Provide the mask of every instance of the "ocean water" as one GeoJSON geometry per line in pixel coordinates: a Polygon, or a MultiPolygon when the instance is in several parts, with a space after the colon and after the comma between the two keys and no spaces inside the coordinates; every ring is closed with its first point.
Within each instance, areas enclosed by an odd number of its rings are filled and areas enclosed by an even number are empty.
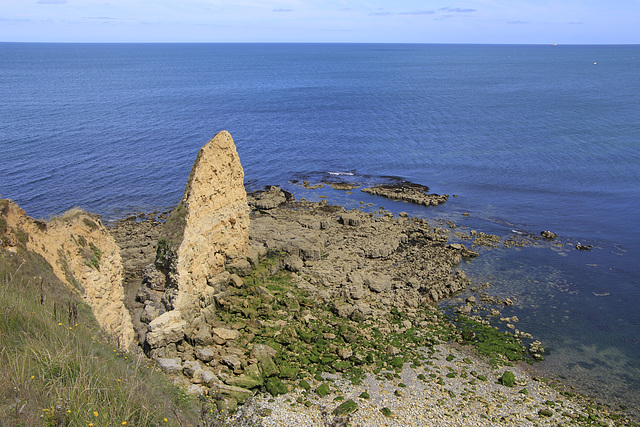
{"type": "Polygon", "coordinates": [[[545,374],[560,376],[596,396],[640,407],[640,225],[640,46],[388,45],[376,44],[0,44],[0,194],[19,203],[31,216],[45,218],[78,205],[112,220],[132,212],[167,208],[179,201],[197,150],[221,129],[229,130],[237,144],[249,190],[275,183],[311,200],[326,195],[330,201],[356,207],[361,199],[396,212],[455,221],[461,227],[508,236],[519,233],[535,235],[546,229],[556,232],[562,247],[550,245],[522,249],[483,251],[482,256],[461,266],[474,280],[491,282],[490,293],[516,297],[516,305],[504,312],[519,316],[518,328],[533,333],[549,350],[546,360],[534,367],[545,374]],[[328,189],[306,191],[292,181],[336,177],[337,172],[345,179],[368,183],[396,177],[429,186],[433,192],[457,195],[438,208],[427,208],[328,189]],[[595,245],[589,252],[574,250],[576,242],[595,245]]]}

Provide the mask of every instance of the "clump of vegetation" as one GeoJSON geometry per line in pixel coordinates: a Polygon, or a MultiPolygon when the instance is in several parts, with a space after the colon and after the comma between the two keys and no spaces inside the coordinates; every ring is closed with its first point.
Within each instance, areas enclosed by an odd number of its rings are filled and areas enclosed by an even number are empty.
{"type": "Polygon", "coordinates": [[[175,250],[180,244],[182,242],[184,230],[186,225],[186,218],[188,210],[182,201],[176,207],[169,215],[164,223],[160,240],[165,242],[166,247],[175,250]]]}
{"type": "Polygon", "coordinates": [[[48,220],[53,221],[69,221],[82,215],[89,215],[85,210],[77,206],[68,210],[62,214],[58,216],[53,216],[48,220]]]}
{"type": "Polygon", "coordinates": [[[91,258],[87,261],[87,265],[91,267],[96,268],[96,270],[100,270],[100,259],[102,255],[102,251],[98,248],[92,243],[89,243],[89,248],[91,252],[90,257],[91,258]]]}
{"type": "Polygon", "coordinates": [[[506,332],[502,332],[491,326],[465,316],[459,316],[456,320],[460,326],[463,343],[473,344],[479,353],[488,357],[492,366],[497,367],[514,361],[525,360],[530,361],[526,356],[526,348],[513,335],[506,332]]]}
{"type": "Polygon", "coordinates": [[[504,386],[509,387],[513,387],[515,384],[515,375],[510,371],[505,371],[502,376],[500,381],[504,386]]]}
{"type": "Polygon", "coordinates": [[[358,407],[357,405],[353,400],[349,399],[334,409],[333,414],[337,416],[343,416],[354,412],[357,411],[358,407]]]}

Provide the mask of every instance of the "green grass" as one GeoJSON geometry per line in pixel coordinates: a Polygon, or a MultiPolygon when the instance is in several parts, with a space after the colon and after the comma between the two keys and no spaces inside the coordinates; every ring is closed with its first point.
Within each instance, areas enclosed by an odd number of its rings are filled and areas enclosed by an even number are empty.
{"type": "Polygon", "coordinates": [[[88,306],[54,276],[49,265],[35,254],[21,251],[14,255],[0,249],[0,426],[88,426],[90,422],[95,426],[127,425],[132,426],[198,426],[200,415],[200,403],[169,383],[149,360],[115,350],[115,346],[102,336],[88,306]]]}

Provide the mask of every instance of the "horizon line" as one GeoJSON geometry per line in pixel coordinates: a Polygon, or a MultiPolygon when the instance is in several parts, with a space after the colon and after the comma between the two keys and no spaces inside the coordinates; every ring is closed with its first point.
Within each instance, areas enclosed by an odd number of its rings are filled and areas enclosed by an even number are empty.
{"type": "Polygon", "coordinates": [[[544,42],[516,43],[492,43],[470,42],[365,42],[343,41],[4,41],[0,40],[0,44],[8,44],[12,43],[19,44],[363,44],[361,45],[370,44],[405,45],[409,44],[414,45],[474,45],[497,46],[550,46],[554,47],[565,46],[640,46],[640,43],[566,43],[544,42]]]}

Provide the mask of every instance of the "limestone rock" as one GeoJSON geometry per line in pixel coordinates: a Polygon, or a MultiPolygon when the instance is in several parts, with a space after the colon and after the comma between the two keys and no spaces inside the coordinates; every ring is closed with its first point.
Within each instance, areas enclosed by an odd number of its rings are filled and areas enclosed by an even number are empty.
{"type": "Polygon", "coordinates": [[[188,387],[187,388],[186,392],[189,394],[197,396],[206,395],[207,391],[206,387],[200,386],[202,385],[193,384],[188,387]]]}
{"type": "Polygon", "coordinates": [[[258,344],[253,347],[249,356],[258,360],[262,360],[266,358],[272,358],[277,355],[277,351],[271,347],[267,345],[263,344],[258,344]]]}
{"type": "Polygon", "coordinates": [[[181,372],[183,367],[179,358],[159,358],[155,360],[158,364],[158,365],[163,372],[176,374],[181,372]]]}
{"type": "Polygon", "coordinates": [[[199,362],[195,361],[186,361],[184,363],[182,371],[184,375],[190,378],[193,378],[195,373],[199,370],[201,370],[201,367],[199,362]]]}
{"type": "Polygon", "coordinates": [[[252,208],[257,209],[263,210],[267,210],[275,208],[287,201],[287,197],[286,193],[276,186],[270,186],[267,190],[259,192],[252,194],[248,201],[252,208]]]}
{"type": "Polygon", "coordinates": [[[215,353],[209,348],[203,348],[196,350],[195,355],[197,358],[205,363],[207,363],[214,359],[215,355],[215,353]]]}
{"type": "Polygon", "coordinates": [[[28,217],[25,212],[12,201],[6,199],[6,207],[2,212],[6,227],[5,239],[0,241],[3,246],[14,247],[18,239],[14,237],[18,230],[29,235],[25,245],[26,249],[38,253],[50,264],[55,274],[61,281],[80,293],[85,301],[92,307],[93,313],[99,325],[116,340],[121,349],[128,349],[135,341],[135,335],[130,314],[124,304],[124,291],[123,286],[124,272],[120,250],[113,237],[104,226],[98,217],[74,208],[63,215],[44,222],[28,217]]]}
{"type": "Polygon", "coordinates": [[[188,312],[192,311],[198,296],[207,286],[209,278],[214,277],[224,271],[226,258],[241,258],[247,255],[249,233],[249,209],[243,182],[244,174],[232,137],[228,132],[222,131],[200,149],[191,171],[182,200],[165,225],[171,245],[176,245],[178,294],[175,303],[175,308],[184,310],[187,318],[191,318],[188,312]],[[173,230],[167,224],[173,224],[173,230]]]}
{"type": "Polygon", "coordinates": [[[239,334],[240,333],[236,330],[225,328],[212,328],[212,333],[217,337],[225,341],[234,340],[238,338],[239,334]]]}
{"type": "Polygon", "coordinates": [[[166,284],[166,276],[156,269],[156,268],[153,264],[145,267],[143,275],[142,283],[151,289],[159,291],[164,291],[166,284]]]}
{"type": "Polygon", "coordinates": [[[199,379],[201,383],[206,385],[210,387],[214,384],[219,382],[219,380],[217,376],[212,371],[208,370],[202,370],[199,374],[199,379]]]}
{"type": "Polygon", "coordinates": [[[182,319],[180,311],[174,310],[163,314],[152,321],[149,325],[149,331],[146,338],[147,342],[152,349],[165,346],[168,344],[178,342],[184,338],[184,331],[187,323],[182,319]]]}
{"type": "Polygon", "coordinates": [[[365,283],[369,288],[372,292],[380,293],[390,289],[391,285],[391,276],[383,274],[381,275],[370,275],[364,278],[365,283]]]}
{"type": "Polygon", "coordinates": [[[224,396],[234,398],[237,402],[242,403],[246,402],[249,398],[253,396],[253,392],[249,390],[242,388],[225,384],[220,382],[214,382],[211,386],[211,390],[213,397],[217,399],[220,396],[224,396]]]}

